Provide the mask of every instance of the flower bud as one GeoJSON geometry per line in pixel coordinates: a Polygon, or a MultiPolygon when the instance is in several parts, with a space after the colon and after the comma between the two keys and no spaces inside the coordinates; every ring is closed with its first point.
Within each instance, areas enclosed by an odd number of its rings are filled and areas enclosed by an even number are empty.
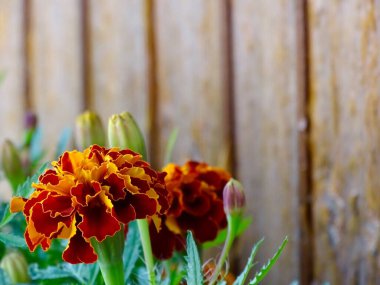
{"type": "Polygon", "coordinates": [[[240,182],[232,178],[231,178],[227,184],[225,186],[223,192],[223,198],[224,208],[225,212],[227,215],[236,213],[238,214],[242,213],[243,210],[245,206],[245,195],[243,189],[243,187],[240,182]]]}
{"type": "Polygon", "coordinates": [[[101,146],[105,146],[106,140],[105,132],[100,118],[95,112],[87,111],[76,117],[75,136],[76,145],[81,151],[93,144],[96,144],[101,146]]]}
{"type": "Polygon", "coordinates": [[[25,127],[24,136],[24,141],[23,146],[27,148],[29,148],[32,142],[33,137],[35,133],[37,126],[37,117],[35,113],[31,112],[27,112],[24,118],[24,129],[25,127]]]}
{"type": "Polygon", "coordinates": [[[128,111],[123,113],[110,116],[108,127],[108,136],[109,142],[112,147],[128,148],[143,155],[143,158],[146,159],[146,151],[144,138],[140,129],[133,117],[128,111]]]}
{"type": "Polygon", "coordinates": [[[8,275],[10,279],[13,284],[23,283],[27,283],[30,282],[30,278],[28,274],[28,264],[25,258],[20,252],[16,251],[12,251],[5,255],[1,261],[0,266],[8,275]]]}
{"type": "Polygon", "coordinates": [[[1,155],[1,163],[2,169],[6,177],[10,183],[15,192],[17,188],[25,179],[25,174],[22,166],[22,162],[18,151],[15,146],[10,140],[6,140],[2,146],[1,155]]]}
{"type": "Polygon", "coordinates": [[[29,130],[30,129],[35,129],[37,126],[37,115],[35,113],[31,112],[27,112],[24,118],[24,123],[25,129],[29,130]]]}

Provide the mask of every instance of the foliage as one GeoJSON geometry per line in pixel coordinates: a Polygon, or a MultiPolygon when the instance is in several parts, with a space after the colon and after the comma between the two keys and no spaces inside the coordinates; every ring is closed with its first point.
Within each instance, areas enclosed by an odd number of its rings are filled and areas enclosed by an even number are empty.
{"type": "MultiPolygon", "coordinates": [[[[252,217],[239,216],[235,220],[237,226],[234,229],[234,234],[229,233],[230,227],[220,230],[214,240],[201,243],[196,241],[197,235],[191,231],[187,231],[186,242],[186,252],[176,251],[170,259],[164,260],[154,259],[154,280],[149,280],[151,272],[146,266],[145,262],[146,258],[143,237],[136,221],[129,222],[124,243],[124,250],[122,255],[124,278],[124,284],[137,285],[153,284],[172,285],[186,284],[191,285],[200,285],[204,284],[213,285],[246,285],[249,274],[256,264],[255,257],[263,243],[263,239],[257,242],[253,247],[246,265],[234,282],[227,281],[227,272],[218,272],[217,266],[212,273],[216,276],[209,276],[204,270],[200,252],[205,249],[214,248],[224,244],[226,246],[228,238],[232,236],[232,240],[241,235],[246,231],[252,222],[252,217]]],[[[58,284],[101,285],[105,284],[100,267],[98,263],[87,264],[83,263],[77,264],[70,264],[62,261],[62,253],[69,243],[65,240],[53,239],[48,251],[43,251],[39,246],[34,252],[30,252],[25,241],[24,236],[26,225],[25,219],[22,213],[11,214],[9,210],[9,203],[2,202],[0,206],[0,259],[11,250],[16,250],[22,253],[29,265],[28,271],[32,284],[58,284]]],[[[28,199],[35,189],[31,185],[38,182],[40,175],[50,166],[50,162],[42,163],[46,159],[47,151],[42,148],[42,129],[38,127],[29,130],[19,148],[21,154],[26,157],[25,172],[30,175],[23,183],[19,184],[14,195],[28,199]]],[[[259,284],[269,272],[280,256],[289,238],[285,238],[281,245],[273,256],[256,273],[253,279],[247,283],[251,285],[259,284]]],[[[62,132],[54,155],[54,160],[63,152],[69,148],[72,140],[71,129],[67,128],[62,132]]],[[[174,129],[169,137],[165,153],[165,160],[169,163],[179,133],[178,129],[174,129]]],[[[8,273],[0,268],[0,284],[10,284],[8,273]]],[[[120,141],[124,139],[116,127],[112,135],[120,141]]],[[[129,132],[139,139],[140,133],[134,129],[138,127],[133,125],[129,132]]],[[[128,121],[123,120],[123,127],[131,128],[129,121],[134,119],[128,117],[128,121]]],[[[224,265],[226,260],[222,259],[219,263],[224,265]]],[[[138,145],[145,143],[141,140],[138,145]]]]}
{"type": "Polygon", "coordinates": [[[187,269],[186,280],[188,285],[202,285],[203,283],[203,275],[198,250],[191,231],[189,231],[187,235],[187,255],[186,259],[187,263],[187,269]]]}

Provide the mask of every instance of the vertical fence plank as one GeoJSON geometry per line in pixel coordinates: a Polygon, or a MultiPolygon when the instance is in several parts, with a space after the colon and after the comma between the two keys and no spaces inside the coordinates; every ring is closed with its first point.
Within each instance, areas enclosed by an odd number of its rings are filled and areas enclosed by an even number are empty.
{"type": "Polygon", "coordinates": [[[126,111],[131,112],[141,126],[145,134],[148,135],[148,106],[147,83],[147,53],[145,35],[144,6],[144,1],[136,0],[114,0],[110,1],[92,0],[90,6],[91,29],[92,69],[93,78],[92,87],[92,106],[104,119],[108,119],[111,114],[126,111]]]}
{"type": "Polygon", "coordinates": [[[39,117],[39,121],[43,131],[45,145],[51,149],[55,145],[62,130],[66,127],[73,127],[75,116],[82,110],[82,93],[81,50],[80,1],[74,0],[61,1],[57,0],[48,1],[40,0],[33,0],[31,8],[31,67],[31,88],[32,104],[39,117]]]}
{"type": "Polygon", "coordinates": [[[23,60],[24,57],[23,52],[23,11],[22,0],[11,1],[1,0],[0,3],[0,101],[0,143],[1,145],[6,137],[15,140],[20,139],[22,129],[22,125],[24,106],[24,88],[23,73],[24,69],[23,60]]]}
{"type": "Polygon", "coordinates": [[[158,61],[158,86],[159,100],[158,104],[159,136],[160,149],[163,149],[170,133],[175,127],[179,127],[179,135],[173,156],[174,160],[181,163],[190,158],[206,160],[210,163],[225,166],[228,146],[227,130],[228,118],[226,103],[225,80],[224,36],[223,2],[218,0],[206,1],[199,0],[175,1],[165,0],[156,5],[157,13],[156,13],[158,61]]]}
{"type": "Polygon", "coordinates": [[[234,4],[234,42],[236,101],[237,164],[239,177],[245,186],[248,204],[247,211],[253,218],[252,229],[241,240],[242,251],[241,262],[245,263],[253,242],[265,236],[265,241],[256,260],[263,262],[272,255],[287,234],[290,240],[283,256],[266,280],[266,284],[288,284],[299,277],[298,266],[298,233],[297,190],[298,180],[297,117],[297,22],[297,9],[295,1],[281,1],[274,5],[269,1],[236,0],[234,4]]]}
{"type": "MultiPolygon", "coordinates": [[[[18,144],[22,131],[24,104],[24,82],[23,73],[24,69],[23,60],[23,0],[18,0],[12,1],[0,0],[0,147],[3,143],[8,138],[18,144]]],[[[7,181],[0,181],[0,200],[9,199],[11,191],[7,181]]]]}
{"type": "Polygon", "coordinates": [[[316,271],[317,281],[328,281],[332,284],[380,284],[380,193],[379,189],[380,157],[380,111],[379,51],[380,41],[378,25],[380,20],[378,1],[350,0],[348,1],[310,1],[311,53],[311,77],[312,99],[310,109],[312,121],[313,179],[313,187],[315,191],[316,259],[316,271]]]}

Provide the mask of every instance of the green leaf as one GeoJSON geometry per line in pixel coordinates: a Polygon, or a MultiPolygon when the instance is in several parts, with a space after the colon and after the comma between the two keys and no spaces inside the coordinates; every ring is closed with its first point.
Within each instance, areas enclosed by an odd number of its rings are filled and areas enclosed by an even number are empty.
{"type": "Polygon", "coordinates": [[[125,281],[126,283],[129,278],[129,277],[133,270],[137,261],[140,256],[141,250],[141,246],[140,237],[136,222],[130,222],[128,226],[128,232],[125,244],[123,256],[124,264],[124,274],[125,281]]]}
{"type": "Polygon", "coordinates": [[[32,183],[37,183],[38,181],[39,176],[47,169],[50,164],[51,163],[44,163],[39,169],[33,176],[27,178],[25,182],[21,185],[18,188],[15,196],[17,196],[25,198],[29,198],[30,195],[34,192],[34,188],[32,187],[32,183]]]}
{"type": "Polygon", "coordinates": [[[191,231],[188,231],[187,236],[187,255],[186,259],[187,263],[187,273],[186,280],[188,285],[202,285],[203,283],[203,277],[201,265],[197,247],[192,235],[191,231]]]}
{"type": "MultiPolygon", "coordinates": [[[[202,244],[202,249],[207,249],[215,247],[220,245],[224,243],[226,239],[227,235],[227,228],[218,232],[218,234],[216,238],[212,241],[206,242],[202,244]]],[[[252,222],[252,217],[245,217],[243,218],[242,218],[239,224],[235,238],[241,235],[247,230],[249,226],[252,222]]]]}
{"type": "Polygon", "coordinates": [[[243,271],[237,278],[233,284],[234,285],[243,285],[251,269],[254,265],[254,259],[258,250],[264,239],[262,239],[256,243],[253,247],[247,263],[243,271]]]}
{"type": "Polygon", "coordinates": [[[167,142],[165,150],[164,163],[165,165],[171,161],[172,159],[172,155],[174,147],[178,137],[179,131],[179,130],[180,129],[177,128],[173,129],[169,136],[168,142],[167,142]]]}
{"type": "Polygon", "coordinates": [[[25,241],[23,237],[17,236],[13,234],[8,233],[4,233],[0,232],[0,241],[2,242],[8,247],[26,248],[27,247],[25,241]]]}
{"type": "Polygon", "coordinates": [[[0,85],[2,83],[5,78],[6,73],[4,71],[0,71],[0,85]]]}
{"type": "Polygon", "coordinates": [[[33,166],[36,166],[41,159],[42,159],[45,154],[44,150],[42,148],[42,129],[39,127],[37,127],[35,131],[31,140],[30,151],[30,159],[32,163],[33,166]]]}
{"type": "Polygon", "coordinates": [[[71,128],[65,128],[62,132],[59,139],[56,149],[55,154],[55,158],[57,158],[67,149],[68,149],[69,144],[72,137],[72,132],[71,128]]]}
{"type": "Polygon", "coordinates": [[[97,263],[89,264],[83,264],[85,263],[77,264],[62,263],[55,266],[49,266],[46,268],[39,268],[38,264],[34,263],[29,266],[29,273],[32,280],[43,280],[50,279],[48,280],[62,279],[62,278],[66,279],[68,278],[76,280],[80,284],[86,285],[91,284],[96,284],[96,278],[99,272],[99,268],[97,263]]]}
{"type": "Polygon", "coordinates": [[[8,224],[14,217],[16,215],[10,212],[10,208],[8,207],[10,207],[9,203],[5,206],[2,218],[0,222],[0,228],[4,227],[7,223],[8,224]]]}
{"type": "Polygon", "coordinates": [[[29,266],[29,274],[32,280],[45,280],[65,278],[72,278],[71,273],[63,269],[61,265],[55,266],[48,266],[47,268],[41,269],[38,264],[34,263],[29,266]]]}
{"type": "Polygon", "coordinates": [[[250,281],[249,285],[254,285],[259,284],[269,272],[280,256],[288,241],[288,237],[285,237],[285,238],[275,254],[274,255],[255,275],[254,278],[250,281]]]}

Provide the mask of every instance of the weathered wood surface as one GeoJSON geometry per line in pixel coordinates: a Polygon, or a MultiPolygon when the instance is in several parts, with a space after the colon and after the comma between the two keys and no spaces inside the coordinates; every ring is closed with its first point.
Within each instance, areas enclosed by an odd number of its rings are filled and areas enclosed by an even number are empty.
{"type": "Polygon", "coordinates": [[[254,242],[265,236],[265,241],[256,259],[263,263],[273,254],[285,236],[289,236],[290,241],[278,264],[265,282],[267,284],[288,284],[299,277],[298,258],[298,237],[297,186],[298,182],[297,139],[297,65],[296,5],[294,1],[282,1],[276,5],[269,1],[251,1],[240,0],[234,2],[233,22],[236,96],[235,100],[237,151],[238,175],[245,187],[248,201],[247,211],[253,218],[252,228],[241,238],[241,267],[245,263],[254,242]]]}
{"type": "Polygon", "coordinates": [[[89,6],[91,51],[91,66],[92,70],[90,107],[97,111],[102,117],[106,125],[110,115],[124,111],[128,111],[132,113],[142,128],[144,133],[148,136],[148,115],[147,68],[146,23],[144,11],[144,5],[145,1],[135,0],[115,0],[109,1],[95,0],[90,2],[89,6]]]}
{"type": "MultiPolygon", "coordinates": [[[[164,0],[156,3],[156,30],[158,62],[158,120],[160,150],[164,149],[170,132],[175,128],[179,127],[179,136],[173,155],[174,161],[182,163],[189,158],[207,161],[211,164],[225,166],[227,158],[226,151],[228,147],[228,118],[226,102],[225,81],[225,58],[223,40],[224,34],[223,1],[214,0],[210,1],[195,0],[179,1],[164,0]]],[[[161,164],[163,159],[161,154],[161,164]]]]}
{"type": "MultiPolygon", "coordinates": [[[[0,73],[5,72],[5,79],[0,85],[0,144],[6,136],[16,140],[20,138],[26,101],[37,113],[44,132],[44,145],[53,149],[63,128],[74,124],[75,117],[86,107],[99,111],[105,122],[109,115],[126,110],[134,114],[147,137],[154,132],[155,161],[163,162],[163,151],[171,131],[177,126],[180,131],[173,158],[179,164],[189,158],[205,160],[214,165],[229,166],[229,147],[235,141],[237,172],[247,191],[248,213],[253,216],[253,228],[241,239],[237,250],[242,266],[254,241],[265,235],[266,239],[257,259],[263,262],[273,253],[286,234],[291,240],[278,264],[266,280],[267,284],[288,284],[299,277],[303,267],[299,256],[300,230],[298,188],[300,177],[297,113],[300,95],[299,81],[308,79],[297,72],[301,45],[297,41],[297,4],[302,1],[283,0],[279,2],[239,0],[231,1],[233,42],[235,130],[231,132],[231,115],[228,111],[228,69],[226,26],[226,2],[218,0],[150,1],[130,0],[88,1],[88,46],[83,39],[82,0],[34,0],[0,0],[0,73]],[[23,3],[30,3],[29,39],[25,38],[23,3]],[[29,65],[30,89],[26,99],[25,62],[29,65]],[[83,86],[84,69],[89,71],[89,89],[83,86]],[[154,15],[149,15],[146,5],[153,5],[154,15]],[[151,82],[156,74],[157,86],[151,82]],[[89,62],[83,61],[83,55],[88,56],[89,62]],[[26,53],[23,49],[27,39],[28,43],[26,53]],[[152,58],[157,65],[152,69],[152,58]],[[236,138],[227,137],[235,132],[236,138]],[[153,26],[153,35],[148,31],[153,26]]],[[[362,0],[330,1],[312,0],[306,2],[309,12],[307,25],[310,29],[310,99],[308,108],[310,119],[315,239],[315,282],[327,281],[333,284],[380,284],[380,198],[378,174],[380,170],[380,124],[379,6],[376,1],[362,0]]]]}
{"type": "Polygon", "coordinates": [[[316,281],[328,281],[332,284],[380,284],[380,260],[379,256],[380,244],[380,182],[379,178],[380,168],[380,112],[379,49],[380,45],[378,3],[373,1],[350,0],[346,1],[310,1],[311,53],[311,116],[313,173],[314,203],[316,259],[316,281]]]}
{"type": "Polygon", "coordinates": [[[30,59],[31,81],[31,103],[38,115],[40,124],[43,130],[44,142],[47,147],[53,149],[58,140],[60,134],[65,127],[72,127],[76,117],[82,109],[82,73],[80,13],[80,1],[74,0],[67,0],[63,1],[55,0],[50,1],[40,0],[34,0],[31,6],[31,17],[30,38],[31,44],[30,59]]]}
{"type": "Polygon", "coordinates": [[[0,146],[7,137],[14,141],[20,139],[23,125],[24,99],[24,60],[23,47],[24,41],[23,34],[23,9],[22,0],[9,1],[5,0],[1,0],[0,3],[0,88],[0,146]]]}
{"type": "MultiPolygon", "coordinates": [[[[0,147],[6,138],[10,139],[14,142],[18,142],[22,134],[24,104],[24,63],[23,45],[24,41],[23,34],[23,13],[22,0],[9,1],[5,0],[1,0],[0,3],[0,147]]],[[[7,182],[1,180],[0,185],[0,200],[5,199],[9,199],[11,191],[7,182]]]]}

